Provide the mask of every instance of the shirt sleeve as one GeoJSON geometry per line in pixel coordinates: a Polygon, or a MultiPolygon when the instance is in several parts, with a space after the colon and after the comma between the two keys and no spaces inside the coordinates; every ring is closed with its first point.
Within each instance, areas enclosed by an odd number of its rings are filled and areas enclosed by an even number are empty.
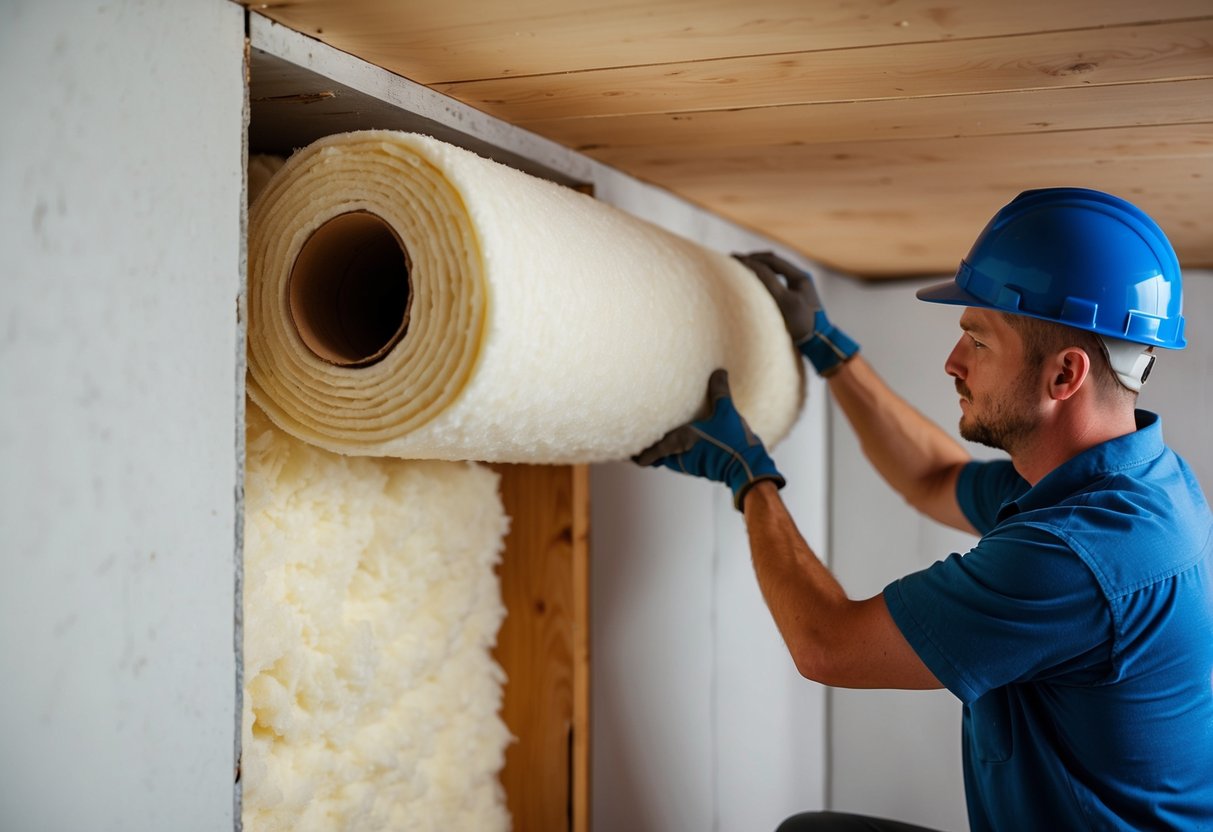
{"type": "Polygon", "coordinates": [[[888,585],[883,594],[893,619],[918,655],[946,688],[967,704],[992,689],[1015,682],[1061,679],[1092,681],[1107,673],[1112,641],[1112,617],[1093,573],[1069,547],[1048,532],[1022,524],[1005,524],[964,555],[956,554],[888,585]]]}
{"type": "Polygon", "coordinates": [[[997,513],[1006,501],[1022,496],[1028,489],[1028,484],[1015,470],[1011,462],[1006,460],[990,461],[972,461],[965,465],[957,481],[956,494],[961,510],[969,521],[980,534],[988,533],[996,524],[997,513]]]}

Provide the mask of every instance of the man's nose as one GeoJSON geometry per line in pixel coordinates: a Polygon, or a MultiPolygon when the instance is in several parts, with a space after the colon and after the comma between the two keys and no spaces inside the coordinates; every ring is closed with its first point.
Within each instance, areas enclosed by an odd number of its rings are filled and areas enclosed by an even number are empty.
{"type": "Polygon", "coordinates": [[[949,375],[961,380],[965,376],[965,367],[961,358],[962,342],[958,341],[948,356],[945,362],[945,372],[949,375]]]}

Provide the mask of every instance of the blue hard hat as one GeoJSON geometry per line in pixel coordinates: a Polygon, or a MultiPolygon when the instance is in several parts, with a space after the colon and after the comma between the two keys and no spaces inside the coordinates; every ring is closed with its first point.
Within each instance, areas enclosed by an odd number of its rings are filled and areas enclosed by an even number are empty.
{"type": "Polygon", "coordinates": [[[1109,194],[1083,188],[1052,188],[1025,191],[998,212],[980,234],[952,281],[921,289],[916,296],[924,301],[981,307],[1038,318],[1137,343],[1172,349],[1185,348],[1181,271],[1174,250],[1158,225],[1135,205],[1109,194]]]}

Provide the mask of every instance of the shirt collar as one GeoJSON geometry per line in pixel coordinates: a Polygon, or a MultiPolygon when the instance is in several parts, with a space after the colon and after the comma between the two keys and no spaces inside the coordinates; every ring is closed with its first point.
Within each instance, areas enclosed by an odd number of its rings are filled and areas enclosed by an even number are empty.
{"type": "Polygon", "coordinates": [[[1020,496],[1004,503],[997,516],[998,523],[1019,512],[1056,505],[1082,488],[1117,472],[1132,468],[1157,458],[1165,451],[1162,435],[1160,416],[1146,410],[1135,410],[1137,431],[1112,439],[1088,449],[1060,465],[1020,496]]]}

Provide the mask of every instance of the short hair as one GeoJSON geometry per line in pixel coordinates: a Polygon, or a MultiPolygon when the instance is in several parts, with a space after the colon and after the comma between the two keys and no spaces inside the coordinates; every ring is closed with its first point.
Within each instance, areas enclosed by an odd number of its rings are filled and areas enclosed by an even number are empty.
{"type": "Polygon", "coordinates": [[[1094,384],[1100,400],[1136,402],[1137,392],[1129,389],[1120,382],[1111,366],[1102,339],[1097,333],[1079,329],[1055,322],[1017,314],[1003,313],[1008,324],[1021,336],[1025,349],[1025,357],[1029,366],[1040,366],[1046,358],[1068,347],[1077,346],[1087,353],[1091,363],[1089,378],[1094,384]]]}

